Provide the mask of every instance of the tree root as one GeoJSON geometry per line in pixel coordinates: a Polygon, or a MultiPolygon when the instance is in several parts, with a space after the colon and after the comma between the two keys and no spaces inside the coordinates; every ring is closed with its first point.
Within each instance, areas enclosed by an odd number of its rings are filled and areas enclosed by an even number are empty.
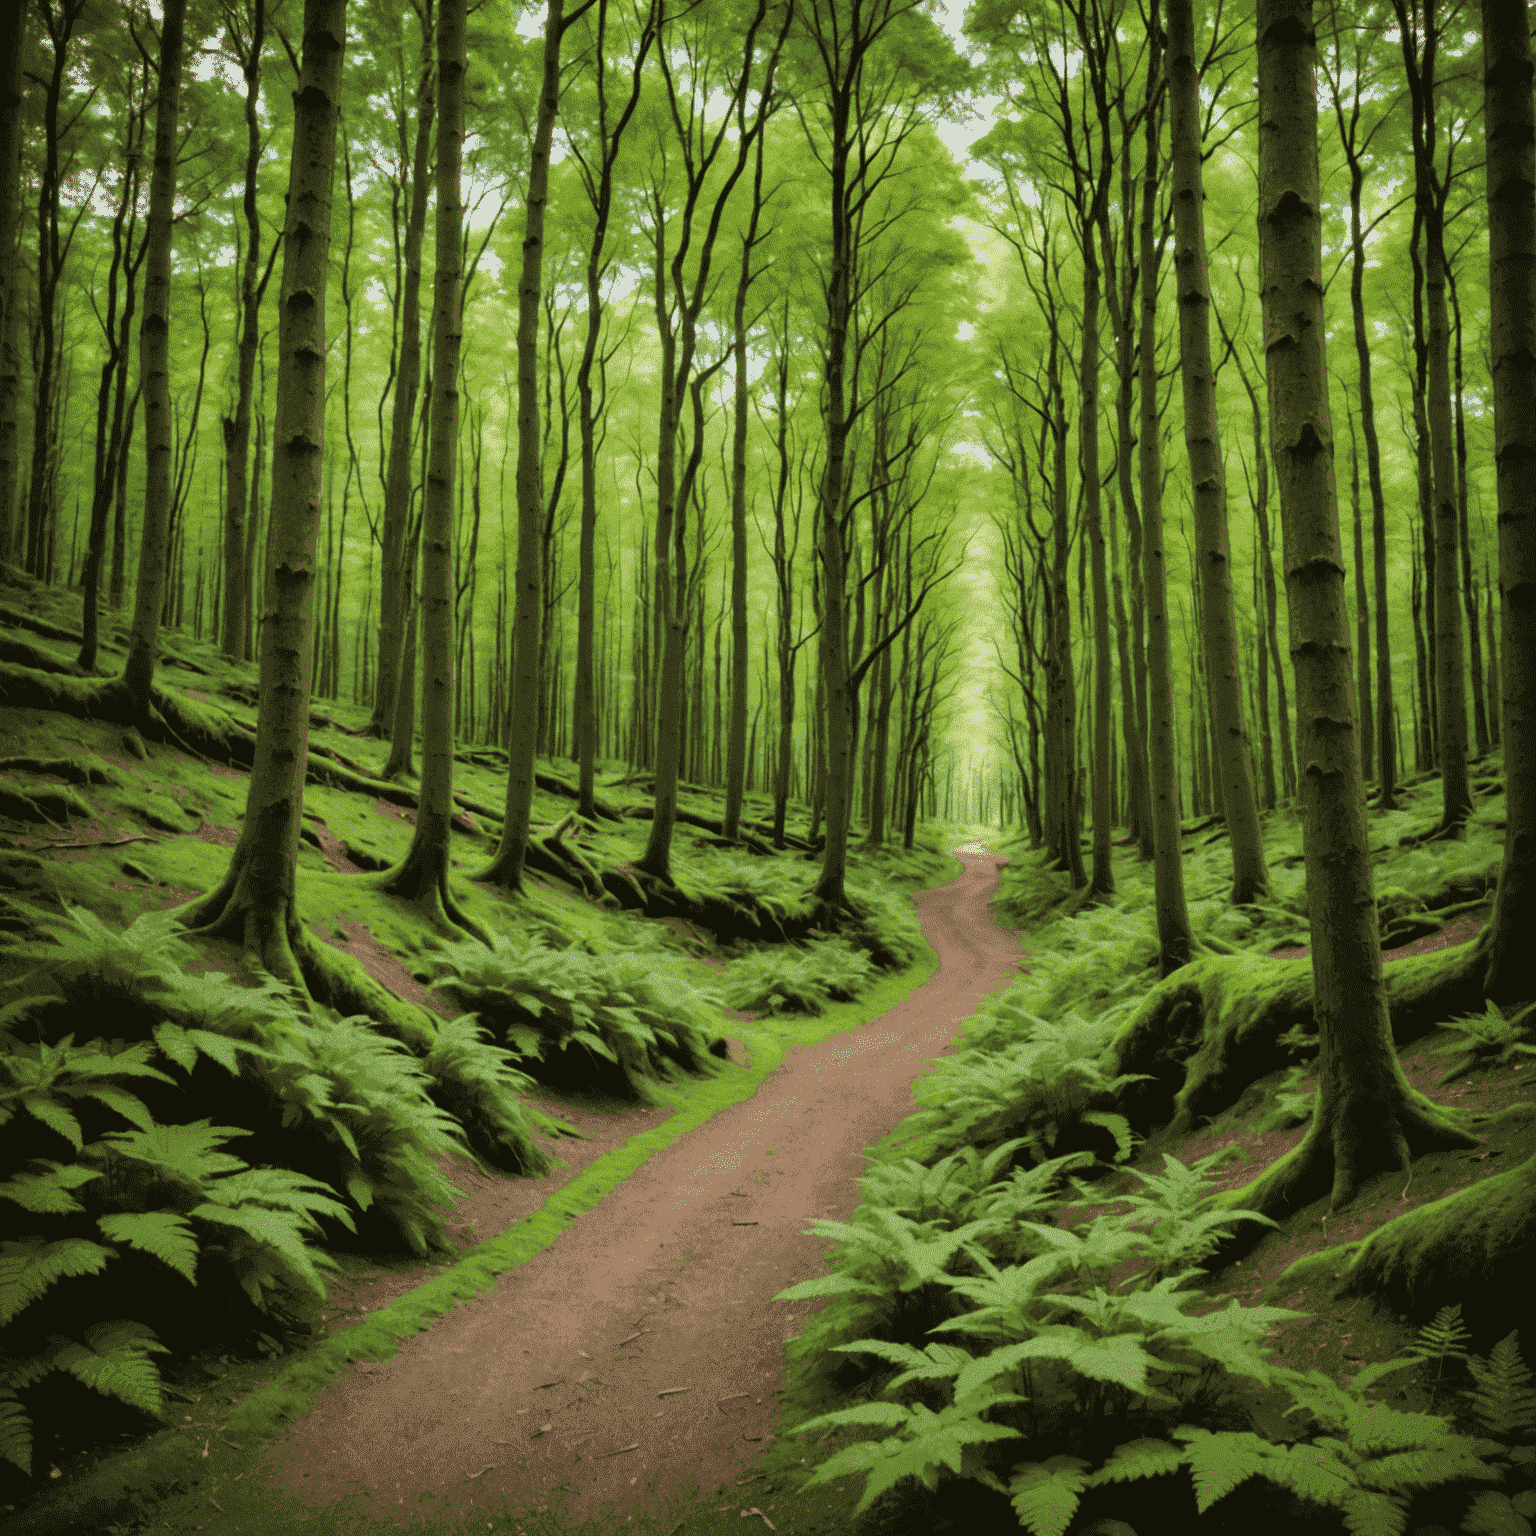
{"type": "Polygon", "coordinates": [[[1536,1253],[1536,1157],[1393,1219],[1365,1240],[1309,1255],[1290,1266],[1265,1292],[1265,1302],[1277,1302],[1313,1287],[1332,1298],[1370,1296],[1413,1320],[1428,1320],[1440,1306],[1458,1302],[1479,1336],[1495,1339],[1529,1317],[1529,1270],[1536,1253]]]}
{"type": "MultiPolygon", "coordinates": [[[[1170,1121],[1176,1133],[1189,1130],[1232,1106],[1249,1084],[1293,1063],[1297,1049],[1281,1039],[1293,1029],[1315,1036],[1311,959],[1281,960],[1245,955],[1196,958],[1147,993],[1139,1010],[1112,1041],[1112,1074],[1147,1073],[1151,1080],[1128,1086],[1120,1107],[1138,1131],[1170,1121]]],[[[1384,969],[1394,1041],[1400,1046],[1426,1033],[1449,1018],[1480,1010],[1483,1001],[1484,939],[1396,961],[1384,969]]]]}
{"type": "MultiPolygon", "coordinates": [[[[1319,1103],[1303,1141],[1247,1185],[1210,1197],[1208,1209],[1252,1210],[1278,1220],[1327,1195],[1334,1211],[1350,1204],[1366,1181],[1380,1173],[1407,1172],[1414,1158],[1430,1152],[1474,1147],[1479,1141],[1468,1129],[1468,1112],[1444,1109],[1410,1087],[1397,1067],[1391,1079],[1379,1086],[1369,1109],[1342,1101],[1351,1096],[1347,1088],[1331,1103],[1319,1103]],[[1370,1125],[1370,1135],[1359,1134],[1361,1124],[1370,1125]]],[[[1264,1234],[1259,1224],[1248,1224],[1220,1247],[1219,1262],[1226,1263],[1254,1246],[1264,1234]]]]}

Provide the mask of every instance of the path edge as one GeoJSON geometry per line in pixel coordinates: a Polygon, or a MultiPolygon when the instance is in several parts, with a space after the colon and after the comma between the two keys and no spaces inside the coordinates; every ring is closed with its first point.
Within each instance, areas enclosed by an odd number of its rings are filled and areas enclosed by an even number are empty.
{"type": "MultiPolygon", "coordinates": [[[[862,996],[805,1022],[805,1032],[792,1042],[754,1025],[736,1025],[751,1055],[741,1075],[660,1087],[658,1097],[679,1103],[678,1112],[601,1157],[535,1211],[495,1237],[464,1252],[442,1272],[407,1291],[365,1319],[336,1332],[238,1404],[216,1436],[228,1447],[247,1452],[283,1437],[339,1374],[354,1363],[392,1358],[405,1340],[422,1332],[461,1303],[491,1291],[500,1276],[528,1262],[654,1156],[725,1110],[751,1098],[792,1048],[818,1043],[861,1026],[891,1010],[939,971],[938,953],[924,940],[917,961],[885,977],[862,996]]],[[[105,1458],[75,1484],[38,1494],[31,1504],[0,1521],[0,1536],[63,1536],[108,1524],[139,1501],[159,1498],[211,1470],[197,1440],[180,1426],[159,1432],[135,1448],[105,1458]]],[[[909,889],[908,896],[939,888],[964,874],[964,862],[947,850],[950,867],[942,880],[909,889]]]]}

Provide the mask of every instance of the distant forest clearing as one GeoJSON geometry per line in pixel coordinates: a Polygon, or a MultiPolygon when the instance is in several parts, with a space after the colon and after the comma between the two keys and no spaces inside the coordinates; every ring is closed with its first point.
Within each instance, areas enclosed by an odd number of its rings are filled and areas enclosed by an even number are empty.
{"type": "Polygon", "coordinates": [[[0,1533],[364,1529],[798,1533],[1530,1533],[1536,1518],[1536,1406],[1528,1296],[1536,1219],[1536,86],[1524,3],[1063,0],[411,0],[28,0],[0,23],[0,1533]]]}

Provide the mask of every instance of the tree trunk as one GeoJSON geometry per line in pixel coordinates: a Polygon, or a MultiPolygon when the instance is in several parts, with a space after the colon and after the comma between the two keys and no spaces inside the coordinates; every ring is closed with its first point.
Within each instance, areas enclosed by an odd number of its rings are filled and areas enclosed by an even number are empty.
{"type": "Polygon", "coordinates": [[[1085,225],[1082,246],[1084,256],[1083,319],[1079,374],[1080,408],[1078,429],[1084,492],[1083,535],[1089,551],[1093,633],[1092,804],[1092,857],[1091,894],[1097,898],[1114,894],[1113,856],[1113,789],[1110,764],[1113,711],[1113,668],[1107,576],[1106,542],[1103,527],[1098,438],[1098,416],[1100,271],[1093,245],[1093,231],[1085,225]]]}
{"type": "Polygon", "coordinates": [[[1459,527],[1449,363],[1450,339],[1442,207],[1434,206],[1426,220],[1427,258],[1426,294],[1430,325],[1430,349],[1427,388],[1434,498],[1434,609],[1436,720],[1442,790],[1441,829],[1450,830],[1462,827],[1472,811],[1472,800],[1467,766],[1468,734],[1462,605],[1459,587],[1459,527]]]}
{"type": "Polygon", "coordinates": [[[1210,302],[1203,217],[1203,190],[1198,63],[1194,53],[1193,0],[1168,0],[1169,101],[1174,180],[1175,254],[1186,448],[1189,456],[1199,561],[1203,634],[1215,748],[1213,772],[1217,777],[1233,854],[1233,903],[1252,903],[1269,890],[1262,835],[1252,776],[1252,752],[1244,717],[1223,466],[1209,338],[1210,302]]]}
{"type": "Polygon", "coordinates": [[[430,147],[436,94],[430,0],[420,10],[422,33],[416,128],[411,167],[411,202],[404,234],[400,358],[394,388],[381,539],[380,611],[378,665],[370,730],[374,735],[389,736],[395,708],[395,695],[401,673],[410,594],[404,572],[412,489],[412,432],[421,365],[420,304],[422,254],[430,181],[430,147]]]}
{"type": "Polygon", "coordinates": [[[405,860],[382,879],[384,890],[422,905],[432,917],[468,926],[449,890],[450,832],[453,816],[454,708],[454,506],[459,407],[458,384],[463,325],[461,302],[463,212],[460,187],[465,110],[466,0],[439,0],[437,24],[438,106],[433,340],[431,391],[430,452],[421,524],[422,764],[415,829],[405,860]]]}
{"type": "Polygon", "coordinates": [[[1454,270],[1448,273],[1454,335],[1454,368],[1453,391],[1455,430],[1458,535],[1460,554],[1459,571],[1469,655],[1469,677],[1473,696],[1476,755],[1483,757],[1491,747],[1479,613],[1470,539],[1468,458],[1465,423],[1462,322],[1454,270]]]}
{"type": "Polygon", "coordinates": [[[1151,2],[1142,202],[1139,226],[1140,316],[1137,447],[1143,544],[1142,554],[1147,633],[1149,789],[1154,845],[1154,894],[1161,974],[1168,975],[1188,962],[1194,945],[1187,910],[1183,880],[1171,635],[1162,507],[1163,478],[1157,391],[1157,302],[1160,247],[1155,233],[1160,165],[1162,66],[1157,19],[1157,0],[1151,2]]]}
{"type": "Polygon", "coordinates": [[[1251,1185],[1221,1200],[1268,1213],[1297,1209],[1330,1189],[1334,1207],[1344,1205],[1376,1172],[1403,1169],[1417,1152],[1471,1142],[1439,1109],[1409,1087],[1393,1046],[1385,996],[1364,804],[1328,400],[1322,272],[1314,32],[1311,0],[1258,0],[1259,192],[1267,376],[1284,535],[1300,740],[1303,842],[1311,924],[1314,1007],[1320,1044],[1318,1106],[1303,1142],[1251,1185]]]}
{"type": "Polygon", "coordinates": [[[222,423],[226,476],[223,607],[220,619],[220,647],[228,657],[243,658],[247,628],[246,604],[251,584],[245,565],[246,521],[248,514],[248,458],[262,283],[259,287],[260,226],[257,204],[257,181],[263,141],[258,116],[261,56],[264,44],[265,0],[251,0],[251,32],[242,64],[246,88],[244,110],[247,140],[242,207],[246,225],[244,259],[242,267],[237,362],[236,402],[233,417],[225,417],[222,423]]]}
{"type": "Polygon", "coordinates": [[[1504,1004],[1536,998],[1536,829],[1536,119],[1532,99],[1533,74],[1527,8],[1515,0],[1485,0],[1482,7],[1485,60],[1486,184],[1490,248],[1490,342],[1494,396],[1499,554],[1501,695],[1500,728],[1504,753],[1507,825],[1489,943],[1488,996],[1504,1004]]]}
{"type": "Polygon", "coordinates": [[[21,219],[21,150],[23,134],[22,56],[28,7],[13,5],[0,25],[0,57],[10,62],[0,66],[4,81],[0,83],[0,564],[10,559],[14,544],[19,468],[20,362],[19,319],[22,308],[21,267],[16,257],[21,219]]]}
{"type": "Polygon", "coordinates": [[[540,452],[540,412],[538,394],[538,346],[550,146],[560,98],[560,59],[564,0],[547,0],[542,77],[529,170],[517,338],[518,388],[518,451],[516,477],[518,532],[515,604],[512,643],[513,672],[507,721],[509,760],[505,816],[500,843],[491,865],[480,877],[508,890],[521,892],[535,781],[536,738],[541,681],[539,674],[540,631],[543,604],[541,536],[544,513],[540,452]]]}
{"type": "Polygon", "coordinates": [[[146,236],[144,311],[140,350],[147,461],[145,504],[133,623],[122,681],[133,719],[147,718],[158,649],[158,637],[165,594],[174,451],[169,342],[172,241],[180,126],[179,119],[185,0],[166,0],[162,24],[153,165],[146,236]]]}
{"type": "Polygon", "coordinates": [[[731,570],[731,679],[726,751],[726,796],[723,835],[728,841],[738,838],[744,789],[748,676],[747,538],[747,446],[749,397],[747,385],[746,296],[754,276],[752,261],[762,204],[764,136],[759,135],[756,148],[752,208],[747,232],[743,235],[741,264],[733,310],[734,400],[731,497],[732,565],[731,570]]]}
{"type": "Polygon", "coordinates": [[[1351,499],[1354,544],[1353,555],[1355,598],[1355,642],[1358,704],[1357,714],[1361,743],[1361,772],[1364,783],[1373,778],[1373,748],[1374,744],[1370,639],[1370,621],[1365,568],[1364,541],[1358,455],[1354,413],[1346,406],[1351,436],[1351,499]]]}
{"type": "Polygon", "coordinates": [[[224,879],[216,890],[187,909],[186,922],[202,931],[236,937],[265,970],[287,984],[303,987],[302,955],[310,943],[294,901],[308,740],[313,654],[315,563],[321,502],[326,350],[325,310],[336,138],[345,36],[345,0],[306,0],[301,73],[296,103],[283,252],[278,337],[280,348],[265,601],[261,605],[262,633],[257,731],[245,818],[224,879]]]}

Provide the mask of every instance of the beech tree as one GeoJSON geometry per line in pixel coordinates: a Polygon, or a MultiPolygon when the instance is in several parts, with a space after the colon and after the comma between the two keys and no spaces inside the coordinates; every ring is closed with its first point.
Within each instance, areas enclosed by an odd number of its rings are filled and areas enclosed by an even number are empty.
{"type": "Polygon", "coordinates": [[[1455,1119],[1409,1086],[1393,1045],[1385,993],[1365,815],[1342,545],[1337,507],[1324,323],[1315,31],[1312,0],[1260,0],[1257,13],[1259,191],[1266,370],[1283,535],[1297,702],[1303,838],[1312,939],[1313,1002],[1320,1050],[1317,1106],[1303,1142],[1252,1183],[1221,1202],[1267,1214],[1299,1208],[1329,1190],[1334,1208],[1347,1204],[1372,1173],[1402,1168],[1423,1151],[1476,1144],[1455,1119]]]}
{"type": "Polygon", "coordinates": [[[305,964],[315,953],[295,906],[296,867],[308,754],[310,686],[312,682],[316,551],[323,492],[321,451],[325,408],[326,304],[336,141],[345,39],[346,0],[305,0],[301,71],[295,109],[279,297],[277,416],[273,435],[272,510],[262,611],[257,732],[244,822],[221,884],[185,909],[184,922],[199,933],[235,937],[266,971],[289,985],[305,988],[305,964]]]}

